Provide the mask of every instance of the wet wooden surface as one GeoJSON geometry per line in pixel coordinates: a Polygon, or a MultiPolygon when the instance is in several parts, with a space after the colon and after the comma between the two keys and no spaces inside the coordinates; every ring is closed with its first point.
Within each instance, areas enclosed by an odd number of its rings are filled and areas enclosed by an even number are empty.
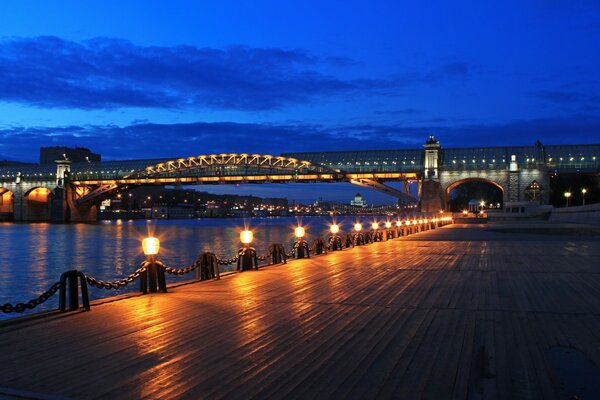
{"type": "Polygon", "coordinates": [[[126,399],[147,398],[167,399],[266,398],[305,399],[320,398],[551,399],[568,395],[548,357],[547,350],[557,345],[577,349],[596,365],[600,365],[600,242],[593,238],[510,234],[484,231],[482,227],[455,225],[395,240],[226,277],[222,280],[181,286],[165,294],[146,295],[96,306],[90,312],[0,327],[0,398],[18,394],[31,397],[126,399]]]}

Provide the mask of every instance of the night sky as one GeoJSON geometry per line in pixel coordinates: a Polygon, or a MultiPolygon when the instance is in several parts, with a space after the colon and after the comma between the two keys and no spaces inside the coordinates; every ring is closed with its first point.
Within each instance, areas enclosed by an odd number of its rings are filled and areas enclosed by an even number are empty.
{"type": "MultiPolygon", "coordinates": [[[[0,6],[0,159],[37,162],[41,145],[85,146],[109,159],[176,157],[226,152],[279,154],[283,152],[356,149],[419,148],[430,134],[435,134],[444,147],[533,144],[538,139],[547,144],[600,142],[600,1],[559,1],[447,2],[353,1],[223,1],[207,2],[89,1],[45,1],[1,1],[0,6]]],[[[299,187],[287,185],[285,195],[305,201],[319,197],[349,200],[350,185],[299,187]]],[[[230,187],[219,187],[221,191],[282,196],[281,187],[230,187]]],[[[361,190],[370,202],[383,198],[361,190]]]]}

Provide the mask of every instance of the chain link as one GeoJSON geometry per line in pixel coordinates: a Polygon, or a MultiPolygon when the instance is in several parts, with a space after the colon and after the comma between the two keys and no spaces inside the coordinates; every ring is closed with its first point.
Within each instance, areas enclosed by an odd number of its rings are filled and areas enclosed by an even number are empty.
{"type": "Polygon", "coordinates": [[[119,289],[120,287],[124,287],[139,277],[142,273],[146,271],[146,265],[144,261],[141,267],[136,270],[136,271],[125,278],[119,280],[111,281],[103,281],[90,276],[86,276],[86,281],[91,285],[101,289],[108,289],[106,290],[115,289],[119,289]]]}
{"type": "Polygon", "coordinates": [[[230,265],[236,263],[239,258],[239,256],[234,256],[236,257],[233,257],[225,259],[217,259],[217,263],[220,265],[230,265]]]}
{"type": "Polygon", "coordinates": [[[61,282],[56,282],[46,291],[36,298],[31,300],[26,303],[18,303],[14,305],[7,303],[0,306],[0,310],[4,313],[8,313],[15,312],[21,313],[28,309],[32,309],[39,305],[43,303],[51,297],[61,288],[61,282]]]}
{"type": "Polygon", "coordinates": [[[168,273],[174,275],[183,275],[193,271],[198,268],[201,264],[201,260],[197,259],[193,264],[187,267],[178,269],[166,266],[164,264],[160,263],[158,264],[168,273]]]}

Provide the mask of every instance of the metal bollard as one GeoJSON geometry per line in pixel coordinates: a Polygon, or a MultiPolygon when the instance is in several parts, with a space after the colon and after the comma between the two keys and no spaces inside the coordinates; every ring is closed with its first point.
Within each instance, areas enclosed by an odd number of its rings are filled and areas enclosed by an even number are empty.
{"type": "Polygon", "coordinates": [[[68,290],[68,311],[79,310],[79,287],[77,281],[79,279],[81,286],[81,301],[84,311],[90,311],[89,297],[87,287],[87,283],[85,275],[81,272],[76,270],[72,270],[63,273],[60,278],[59,308],[61,312],[67,312],[67,288],[68,290]]]}
{"type": "Polygon", "coordinates": [[[285,253],[285,250],[282,244],[277,243],[275,244],[271,244],[269,247],[269,254],[271,257],[271,263],[274,264],[284,263],[285,265],[287,262],[287,257],[285,253]]]}
{"type": "Polygon", "coordinates": [[[200,267],[196,269],[196,279],[201,280],[220,279],[220,274],[218,262],[217,258],[215,254],[211,252],[203,252],[199,257],[200,267]]]}
{"type": "Polygon", "coordinates": [[[243,271],[254,269],[259,270],[258,263],[257,254],[255,248],[247,246],[245,246],[238,251],[237,269],[243,271]]]}
{"type": "Polygon", "coordinates": [[[154,259],[154,257],[149,257],[149,259],[142,264],[147,268],[140,276],[140,290],[143,294],[161,292],[167,293],[164,265],[163,263],[154,259]]]}

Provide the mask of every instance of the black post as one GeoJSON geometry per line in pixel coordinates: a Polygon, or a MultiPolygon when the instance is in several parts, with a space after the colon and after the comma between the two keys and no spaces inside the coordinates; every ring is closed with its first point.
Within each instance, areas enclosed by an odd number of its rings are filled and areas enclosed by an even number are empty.
{"type": "Polygon", "coordinates": [[[150,293],[163,292],[167,292],[164,265],[161,261],[156,260],[153,256],[148,256],[148,260],[144,262],[146,269],[140,276],[140,291],[145,294],[150,293]]]}
{"type": "Polygon", "coordinates": [[[310,258],[310,252],[308,244],[306,241],[299,238],[295,244],[294,245],[294,251],[297,259],[306,258],[310,258]]]}
{"type": "Polygon", "coordinates": [[[258,261],[256,251],[253,247],[242,247],[238,252],[237,269],[243,271],[254,269],[258,270],[258,261]]]}
{"type": "Polygon", "coordinates": [[[61,275],[60,280],[61,286],[59,296],[59,308],[61,312],[67,312],[67,289],[68,291],[68,311],[74,311],[79,309],[79,297],[78,278],[81,285],[81,300],[84,310],[88,311],[90,310],[89,297],[87,287],[87,281],[85,276],[82,272],[75,270],[65,272],[61,275]]]}

